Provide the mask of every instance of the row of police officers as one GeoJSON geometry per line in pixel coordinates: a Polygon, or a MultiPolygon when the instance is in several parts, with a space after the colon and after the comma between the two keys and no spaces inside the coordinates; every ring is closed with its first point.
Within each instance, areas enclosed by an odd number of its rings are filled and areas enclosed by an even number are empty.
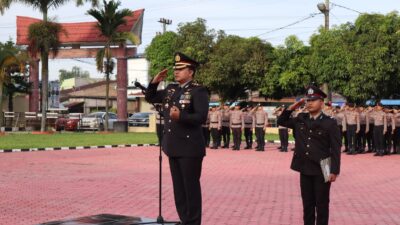
{"type": "Polygon", "coordinates": [[[256,141],[257,142],[256,151],[264,151],[265,143],[265,131],[268,126],[268,114],[263,109],[263,107],[259,106],[253,107],[249,106],[242,109],[238,104],[232,108],[227,105],[220,107],[210,107],[207,120],[203,125],[203,132],[206,140],[206,144],[210,146],[210,134],[212,139],[212,144],[211,149],[217,149],[221,146],[224,148],[229,148],[230,142],[230,136],[232,132],[233,144],[232,149],[236,151],[240,149],[242,138],[242,132],[244,135],[246,144],[245,149],[252,149],[253,139],[253,130],[255,131],[256,141]]]}
{"type": "Polygon", "coordinates": [[[400,150],[399,146],[400,142],[400,111],[395,108],[385,108],[378,104],[374,107],[370,106],[366,107],[360,106],[356,107],[353,103],[348,103],[344,108],[327,106],[324,111],[328,115],[336,119],[337,123],[340,128],[345,148],[344,152],[351,154],[375,152],[375,156],[380,156],[392,154],[399,154],[400,150]]]}

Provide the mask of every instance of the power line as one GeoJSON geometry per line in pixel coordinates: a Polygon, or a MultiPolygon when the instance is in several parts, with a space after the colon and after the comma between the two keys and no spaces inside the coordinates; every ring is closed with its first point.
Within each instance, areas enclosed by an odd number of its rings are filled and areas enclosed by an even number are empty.
{"type": "Polygon", "coordinates": [[[331,2],[331,5],[346,9],[350,11],[357,12],[355,13],[363,14],[363,13],[357,10],[349,8],[349,7],[344,6],[331,2]]]}
{"type": "Polygon", "coordinates": [[[72,60],[87,64],[89,65],[96,66],[96,64],[95,63],[91,63],[83,60],[74,58],[73,60],[72,58],[72,60]]]}
{"type": "MultiPolygon", "coordinates": [[[[233,28],[231,29],[224,29],[224,31],[258,31],[267,30],[274,29],[272,28],[233,28]]],[[[316,27],[286,27],[288,28],[283,28],[286,29],[312,29],[316,27]]]]}
{"type": "MultiPolygon", "coordinates": [[[[282,35],[271,37],[269,37],[261,40],[269,41],[270,40],[275,40],[279,39],[277,40],[285,39],[289,36],[293,35],[298,36],[298,35],[307,34],[314,33],[318,31],[318,29],[314,29],[316,30],[302,32],[286,35],[282,35]]],[[[301,38],[299,37],[298,37],[299,39],[301,38]]]]}
{"type": "Polygon", "coordinates": [[[330,11],[330,14],[340,23],[342,23],[342,21],[340,21],[340,19],[331,12],[333,11],[330,11]]]}
{"type": "Polygon", "coordinates": [[[289,24],[282,27],[277,28],[269,31],[267,32],[262,33],[258,35],[255,36],[257,37],[267,34],[281,30],[282,30],[288,27],[295,25],[312,18],[316,16],[316,15],[323,14],[321,13],[313,13],[308,16],[304,18],[289,24]]]}

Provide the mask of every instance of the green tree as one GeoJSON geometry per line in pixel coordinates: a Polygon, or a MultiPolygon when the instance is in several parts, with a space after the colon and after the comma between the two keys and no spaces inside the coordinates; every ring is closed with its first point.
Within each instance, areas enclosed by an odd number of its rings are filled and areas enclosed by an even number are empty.
{"type": "Polygon", "coordinates": [[[46,114],[48,106],[48,66],[49,54],[50,50],[54,55],[57,55],[59,46],[61,45],[59,38],[60,34],[63,30],[60,24],[48,21],[42,21],[29,25],[28,37],[29,41],[28,50],[33,59],[39,54],[42,61],[42,83],[41,87],[42,93],[41,110],[42,114],[41,121],[41,131],[46,131],[46,120],[47,116],[46,114]]]}
{"type": "MultiPolygon", "coordinates": [[[[150,63],[150,75],[153,76],[162,70],[166,68],[171,68],[173,64],[174,64],[174,60],[173,56],[176,51],[176,43],[178,35],[173,32],[166,32],[153,38],[149,46],[146,48],[145,53],[147,59],[150,63]]],[[[173,81],[173,70],[171,69],[168,72],[167,80],[173,81]]]]}
{"type": "MultiPolygon", "coordinates": [[[[48,10],[57,8],[65,4],[71,0],[0,0],[0,13],[4,14],[5,10],[9,8],[12,4],[17,3],[22,3],[37,9],[42,13],[43,17],[43,21],[36,25],[32,24],[31,26],[36,26],[36,28],[30,27],[30,33],[37,29],[36,31],[42,30],[44,33],[39,33],[35,32],[36,34],[42,36],[40,39],[44,41],[43,43],[49,43],[45,40],[48,36],[52,39],[57,35],[54,33],[48,33],[52,31],[57,27],[48,21],[48,10]]],[[[48,58],[49,52],[53,46],[43,46],[43,48],[39,48],[42,65],[42,110],[41,131],[46,131],[46,117],[48,89],[48,58]]],[[[91,2],[93,6],[97,6],[98,0],[75,0],[77,6],[81,5],[85,2],[91,2]]],[[[31,41],[32,46],[36,44],[31,41]]]]}
{"type": "Polygon", "coordinates": [[[199,18],[193,22],[181,23],[178,26],[177,32],[178,36],[176,44],[177,50],[186,54],[197,60],[200,64],[204,64],[208,61],[212,48],[215,43],[215,38],[217,37],[217,33],[212,29],[208,29],[206,24],[206,20],[199,18]]]}
{"type": "Polygon", "coordinates": [[[0,126],[2,126],[3,118],[3,100],[4,96],[3,95],[5,91],[4,88],[5,84],[9,82],[11,74],[18,72],[25,72],[25,65],[26,60],[23,56],[15,46],[13,42],[9,41],[4,44],[0,43],[0,126]]]}
{"type": "Polygon", "coordinates": [[[258,89],[258,85],[257,83],[261,81],[270,63],[270,55],[272,52],[272,47],[268,44],[264,43],[260,40],[256,38],[250,38],[248,39],[237,36],[230,35],[228,36],[221,36],[213,47],[212,51],[210,54],[208,63],[205,64],[203,69],[200,72],[198,79],[213,92],[218,94],[222,101],[235,101],[241,98],[247,97],[249,91],[258,89]]]}
{"type": "Polygon", "coordinates": [[[309,47],[305,46],[296,36],[289,36],[285,41],[285,45],[279,46],[273,50],[273,59],[268,71],[266,72],[263,80],[260,86],[260,90],[262,94],[268,97],[279,99],[288,96],[292,96],[303,93],[304,87],[310,83],[313,79],[308,70],[307,65],[307,57],[309,53],[309,47]]]}
{"type": "Polygon", "coordinates": [[[389,98],[399,93],[400,77],[400,66],[398,63],[400,59],[400,19],[397,13],[391,13],[387,15],[375,14],[361,14],[354,23],[350,23],[344,24],[328,31],[323,31],[311,38],[311,43],[312,53],[310,57],[310,70],[313,75],[318,78],[318,82],[328,82],[332,89],[346,97],[348,101],[359,103],[363,103],[373,96],[378,99],[385,98],[389,98]]]}
{"type": "Polygon", "coordinates": [[[117,10],[121,4],[120,2],[116,2],[112,0],[108,2],[105,0],[103,0],[103,8],[99,10],[95,9],[88,10],[88,14],[94,17],[97,21],[97,28],[106,39],[103,49],[98,52],[96,56],[96,63],[98,71],[105,73],[106,79],[106,103],[105,130],[108,131],[108,123],[109,101],[109,89],[110,75],[112,74],[115,64],[115,63],[112,59],[112,55],[111,46],[116,45],[123,46],[129,40],[134,44],[138,43],[138,39],[133,33],[129,32],[119,32],[118,30],[121,26],[126,24],[127,22],[124,17],[132,15],[132,12],[128,9],[117,10]]]}
{"type": "Polygon", "coordinates": [[[79,67],[75,66],[74,65],[70,71],[68,71],[64,69],[59,70],[59,77],[60,85],[64,80],[68,79],[73,78],[90,78],[90,75],[88,71],[84,71],[79,67]]]}

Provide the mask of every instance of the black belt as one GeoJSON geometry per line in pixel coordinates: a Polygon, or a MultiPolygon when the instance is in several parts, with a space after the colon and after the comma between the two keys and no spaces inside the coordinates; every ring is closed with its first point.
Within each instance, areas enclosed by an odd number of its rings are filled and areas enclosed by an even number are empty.
{"type": "Polygon", "coordinates": [[[259,124],[258,122],[256,125],[264,125],[264,123],[259,124]]]}
{"type": "Polygon", "coordinates": [[[210,122],[213,123],[220,123],[218,122],[210,122]]]}
{"type": "Polygon", "coordinates": [[[251,123],[244,123],[247,124],[253,124],[251,123]]]}
{"type": "Polygon", "coordinates": [[[221,122],[229,122],[229,120],[224,120],[221,122]]]}
{"type": "Polygon", "coordinates": [[[243,123],[232,123],[232,125],[241,125],[243,123]]]}

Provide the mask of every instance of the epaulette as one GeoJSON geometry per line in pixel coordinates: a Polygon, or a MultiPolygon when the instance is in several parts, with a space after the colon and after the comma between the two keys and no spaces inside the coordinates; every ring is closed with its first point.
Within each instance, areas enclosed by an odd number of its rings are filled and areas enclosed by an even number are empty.
{"type": "Polygon", "coordinates": [[[195,86],[200,86],[200,84],[196,82],[191,83],[195,86]]]}

